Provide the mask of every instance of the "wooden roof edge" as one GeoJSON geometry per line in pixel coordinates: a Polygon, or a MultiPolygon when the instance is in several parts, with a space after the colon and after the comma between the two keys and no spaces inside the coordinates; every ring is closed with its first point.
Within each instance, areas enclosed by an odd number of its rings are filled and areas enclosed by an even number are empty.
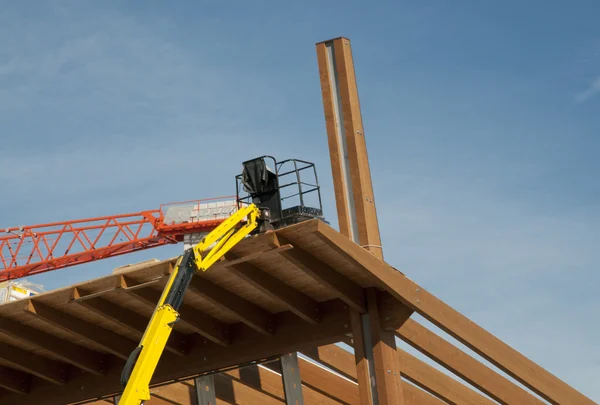
{"type": "MultiPolygon", "coordinates": [[[[131,269],[127,269],[126,271],[121,271],[117,273],[111,273],[88,280],[43,292],[26,298],[35,300],[42,299],[48,296],[71,290],[75,288],[79,288],[84,290],[88,287],[104,281],[117,278],[120,276],[129,276],[141,273],[152,269],[156,270],[156,274],[165,273],[165,270],[168,270],[167,266],[174,263],[176,259],[170,258],[171,259],[160,260],[156,262],[146,264],[147,261],[131,265],[131,269]]],[[[8,309],[15,306],[21,306],[25,299],[0,304],[0,315],[4,308],[8,309]]]]}
{"type": "MultiPolygon", "coordinates": [[[[153,258],[140,262],[125,265],[114,268],[112,272],[98,277],[62,287],[46,291],[27,298],[30,299],[37,299],[77,288],[84,290],[88,287],[101,282],[122,276],[135,276],[152,269],[156,270],[157,274],[161,273],[165,275],[171,271],[167,268],[162,269],[163,266],[174,265],[179,256],[161,260],[153,258]]],[[[316,229],[317,225],[316,222],[320,220],[315,219],[276,230],[261,234],[251,236],[241,242],[241,246],[251,241],[264,238],[269,240],[275,238],[278,232],[299,227],[316,229]]],[[[4,307],[10,307],[15,305],[22,306],[19,301],[0,304],[0,313],[4,307]]],[[[214,265],[218,265],[217,266],[228,262],[228,260],[224,259],[214,265]]],[[[252,255],[257,255],[264,252],[257,252],[252,255]]]]}
{"type": "Polygon", "coordinates": [[[515,379],[538,395],[551,403],[575,403],[585,405],[597,405],[596,403],[483,328],[439,299],[390,265],[367,251],[328,225],[320,222],[315,232],[321,239],[349,261],[366,269],[372,277],[376,287],[390,294],[402,305],[417,313],[515,379]]]}

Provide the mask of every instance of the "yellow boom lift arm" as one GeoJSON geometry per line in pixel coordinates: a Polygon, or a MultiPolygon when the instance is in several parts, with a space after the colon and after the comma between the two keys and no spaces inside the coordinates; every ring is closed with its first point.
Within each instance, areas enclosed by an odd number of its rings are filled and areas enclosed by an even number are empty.
{"type": "Polygon", "coordinates": [[[192,278],[196,273],[206,271],[218,260],[239,242],[257,228],[260,212],[256,205],[250,204],[236,212],[212,231],[201,241],[196,245],[189,249],[179,258],[156,307],[145,332],[137,348],[132,352],[125,365],[121,378],[121,383],[125,388],[118,405],[141,405],[151,398],[149,387],[153,375],[170,335],[174,325],[179,318],[178,310],[183,301],[184,294],[192,278]],[[209,252],[204,257],[204,253],[210,248],[209,252]]]}

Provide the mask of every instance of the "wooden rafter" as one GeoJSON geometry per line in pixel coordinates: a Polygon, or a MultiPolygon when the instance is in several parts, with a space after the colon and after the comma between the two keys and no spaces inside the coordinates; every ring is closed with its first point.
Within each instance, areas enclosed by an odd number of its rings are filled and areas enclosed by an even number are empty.
{"type": "MultiPolygon", "coordinates": [[[[400,384],[405,403],[439,404],[442,397],[447,401],[465,398],[485,404],[485,394],[501,403],[537,404],[527,401],[534,396],[504,380],[467,354],[414,327],[410,314],[428,309],[428,302],[410,304],[410,299],[402,299],[403,275],[354,243],[346,244],[347,238],[338,240],[329,226],[315,220],[277,231],[278,237],[262,235],[239,245],[235,252],[236,260],[257,251],[265,252],[283,246],[293,245],[272,255],[269,260],[238,260],[236,264],[248,264],[260,269],[246,272],[246,283],[235,277],[234,266],[227,266],[228,259],[218,264],[229,269],[209,274],[210,280],[201,274],[196,279],[218,287],[208,293],[218,305],[213,305],[202,295],[192,291],[183,306],[207,314],[232,328],[233,335],[227,347],[206,339],[194,339],[198,331],[182,327],[177,332],[184,340],[195,342],[185,356],[175,356],[170,352],[164,353],[153,384],[189,377],[199,373],[297,351],[319,359],[321,363],[354,382],[354,395],[345,394],[349,385],[331,386],[335,380],[330,375],[308,374],[305,383],[322,396],[361,399],[354,355],[336,347],[322,347],[311,351],[309,347],[346,340],[362,314],[339,298],[339,292],[298,270],[298,266],[282,257],[290,251],[311,251],[311,268],[327,268],[354,285],[360,293],[371,297],[364,304],[375,324],[381,325],[380,331],[396,334],[465,380],[467,385],[453,378],[446,379],[417,359],[378,354],[397,366],[405,380],[400,384]],[[298,278],[286,278],[285,283],[318,304],[323,313],[319,324],[309,322],[287,306],[273,303],[271,288],[279,284],[254,280],[265,273],[282,283],[288,267],[298,278]],[[278,326],[267,335],[248,326],[243,319],[251,317],[239,307],[258,308],[278,326]],[[437,399],[422,389],[437,394],[437,399]],[[283,308],[281,312],[264,309],[283,308]],[[257,284],[264,289],[257,293],[257,284]],[[469,384],[482,393],[469,388],[469,384]]],[[[0,405],[16,403],[21,398],[31,405],[61,405],[66,402],[110,395],[120,390],[119,378],[127,351],[110,341],[110,336],[118,335],[128,340],[133,350],[136,336],[130,329],[142,332],[158,294],[169,275],[153,267],[166,268],[162,263],[142,266],[124,275],[120,284],[111,276],[0,307],[0,335],[6,336],[0,346],[10,349],[16,340],[23,342],[13,356],[0,349],[0,363],[12,371],[21,370],[7,379],[7,385],[31,374],[44,379],[34,379],[28,391],[17,394],[15,384],[1,390],[0,405]],[[82,366],[91,358],[97,360],[86,366],[96,372],[82,371],[82,366]],[[61,371],[71,363],[69,373],[61,371]]],[[[380,353],[390,353],[393,346],[388,344],[380,353]]]]}
{"type": "MultiPolygon", "coordinates": [[[[379,259],[383,259],[383,254],[370,169],[350,41],[346,38],[338,38],[316,44],[317,55],[334,185],[338,218],[341,234],[365,249],[379,259]]],[[[360,393],[363,405],[380,404],[400,404],[404,403],[399,367],[396,356],[389,354],[395,352],[395,339],[393,334],[380,328],[379,322],[373,323],[367,319],[374,317],[379,319],[379,308],[373,307],[376,293],[367,303],[367,315],[362,315],[360,320],[353,318],[353,334],[366,347],[358,347],[356,353],[356,363],[359,371],[360,393]]]]}
{"type": "MultiPolygon", "coordinates": [[[[357,395],[358,385],[355,378],[343,378],[322,367],[335,368],[337,373],[350,376],[355,372],[351,354],[335,345],[327,345],[314,348],[313,353],[320,353],[323,358],[332,359],[332,363],[325,360],[321,361],[322,365],[318,365],[300,358],[299,362],[303,388],[303,394],[307,404],[336,405],[361,405],[360,399],[357,395]]],[[[254,365],[227,371],[215,376],[215,386],[217,399],[229,403],[242,403],[246,405],[283,404],[285,400],[282,383],[281,376],[275,373],[280,372],[276,361],[259,366],[254,365]]],[[[165,404],[195,405],[192,379],[181,382],[151,388],[152,399],[148,405],[160,405],[165,404]]],[[[442,405],[447,403],[406,382],[402,382],[405,401],[408,405],[442,405]]],[[[108,399],[91,403],[89,405],[104,405],[112,402],[108,399]]]]}
{"type": "Polygon", "coordinates": [[[242,322],[259,332],[265,335],[270,335],[274,333],[276,327],[274,321],[273,315],[259,306],[248,301],[213,283],[207,280],[196,277],[197,278],[193,278],[189,286],[189,292],[197,295],[217,306],[233,314],[242,322]]]}
{"type": "Polygon", "coordinates": [[[315,258],[309,253],[297,247],[283,252],[280,254],[291,263],[321,284],[336,292],[337,296],[354,309],[362,313],[366,312],[366,306],[364,300],[364,294],[361,287],[357,285],[326,264],[321,262],[315,258]]]}
{"type": "MultiPolygon", "coordinates": [[[[328,368],[340,374],[351,381],[356,383],[358,380],[357,370],[355,366],[352,354],[336,345],[327,345],[309,350],[303,350],[303,354],[321,363],[328,368]]],[[[404,400],[407,404],[434,405],[440,405],[444,403],[439,399],[410,384],[402,380],[402,389],[404,400]]],[[[362,399],[358,400],[360,398],[358,390],[359,390],[358,384],[354,385],[353,389],[351,385],[336,383],[344,387],[343,389],[349,391],[352,397],[357,398],[356,404],[363,404],[362,399]]],[[[318,374],[317,378],[325,378],[318,374]]],[[[330,390],[337,390],[337,387],[330,390]]],[[[347,396],[342,397],[347,399],[347,396]]]]}
{"type": "Polygon", "coordinates": [[[3,343],[0,343],[0,361],[11,368],[25,372],[57,385],[64,385],[67,380],[67,373],[68,365],[64,363],[46,358],[40,355],[29,352],[20,348],[3,343]]]}
{"type": "Polygon", "coordinates": [[[294,313],[306,321],[311,323],[318,324],[320,319],[319,308],[318,304],[315,300],[303,293],[291,287],[279,279],[264,272],[257,267],[247,262],[230,265],[229,267],[238,277],[287,307],[287,309],[294,313]]]}
{"type": "Polygon", "coordinates": [[[478,393],[456,380],[433,367],[421,361],[407,352],[402,351],[398,351],[399,359],[403,372],[404,377],[424,390],[441,399],[451,404],[472,405],[495,405],[494,402],[478,393]]]}
{"type": "MultiPolygon", "coordinates": [[[[196,348],[187,356],[161,362],[155,374],[154,382],[185,378],[196,373],[230,366],[276,355],[290,351],[295,351],[307,346],[319,345],[339,341],[348,331],[349,322],[347,309],[343,303],[336,300],[322,304],[323,318],[318,326],[303,321],[290,312],[279,314],[276,334],[266,336],[251,330],[240,330],[236,337],[236,342],[227,347],[212,345],[196,348]]],[[[70,390],[50,384],[37,387],[28,394],[28,404],[61,405],[68,401],[75,401],[117,393],[120,389],[119,378],[123,362],[119,362],[109,370],[106,376],[100,379],[93,375],[86,373],[74,374],[69,384],[75,387],[87,387],[86,391],[78,390],[70,390]]],[[[0,404],[8,403],[4,398],[0,398],[0,404]]],[[[11,400],[9,395],[6,400],[11,400]]]]}
{"type": "Polygon", "coordinates": [[[325,224],[319,223],[317,236],[339,253],[351,263],[369,269],[374,284],[384,289],[401,302],[474,351],[546,400],[553,404],[575,403],[585,405],[596,405],[591,400],[526,357],[433,295],[389,265],[363,250],[353,248],[354,244],[325,224]]]}
{"type": "MultiPolygon", "coordinates": [[[[229,345],[229,340],[230,334],[228,326],[215,318],[196,309],[187,304],[183,304],[178,311],[180,315],[180,322],[196,332],[200,335],[220,345],[225,346],[229,345]]],[[[158,302],[162,292],[151,288],[141,288],[131,291],[130,295],[149,309],[153,311],[158,302]]]]}
{"type": "Polygon", "coordinates": [[[18,394],[24,394],[28,392],[31,381],[31,375],[28,374],[21,371],[17,371],[0,365],[0,386],[6,390],[18,394]]]}
{"type": "MultiPolygon", "coordinates": [[[[135,339],[141,339],[147,326],[148,320],[143,316],[129,309],[120,306],[101,296],[99,296],[89,299],[84,295],[80,293],[81,289],[74,288],[73,296],[74,296],[73,302],[78,304],[90,311],[106,319],[115,324],[127,329],[135,339]]],[[[173,354],[183,356],[187,350],[187,339],[180,333],[173,331],[165,349],[173,354]]]]}
{"type": "Polygon", "coordinates": [[[408,320],[397,330],[397,334],[402,340],[429,357],[447,369],[499,403],[505,405],[517,404],[528,405],[544,405],[542,401],[525,390],[478,361],[414,320],[408,320]]]}
{"type": "Polygon", "coordinates": [[[82,320],[66,313],[54,309],[43,303],[28,300],[24,313],[37,317],[47,323],[95,344],[101,347],[108,352],[122,359],[126,360],[131,352],[132,348],[136,346],[135,342],[115,333],[88,322],[82,320]]]}
{"type": "Polygon", "coordinates": [[[103,376],[106,371],[105,357],[102,354],[61,339],[50,334],[9,319],[0,319],[0,333],[11,337],[18,340],[23,339],[40,349],[48,352],[58,359],[96,376],[103,376]]]}

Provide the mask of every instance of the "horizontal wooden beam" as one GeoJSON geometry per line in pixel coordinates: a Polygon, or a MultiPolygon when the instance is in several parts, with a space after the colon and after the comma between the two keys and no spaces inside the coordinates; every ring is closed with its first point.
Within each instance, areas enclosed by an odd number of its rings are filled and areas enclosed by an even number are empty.
{"type": "Polygon", "coordinates": [[[241,279],[259,290],[273,299],[286,306],[286,308],[306,321],[314,324],[318,323],[320,319],[318,303],[310,297],[292,287],[275,277],[263,271],[259,268],[249,263],[238,263],[230,267],[233,273],[241,279]]]}
{"type": "Polygon", "coordinates": [[[410,320],[397,330],[397,335],[404,341],[473,386],[499,403],[505,405],[519,404],[524,405],[545,405],[542,401],[472,357],[415,321],[410,320]]]}
{"type": "Polygon", "coordinates": [[[410,308],[508,374],[546,400],[554,405],[567,404],[596,405],[593,401],[541,367],[433,295],[392,267],[368,252],[324,223],[319,221],[315,234],[335,250],[351,264],[368,269],[374,285],[387,291],[410,308]]]}
{"type": "Polygon", "coordinates": [[[346,378],[356,382],[357,380],[357,372],[354,357],[351,353],[335,344],[321,346],[308,348],[301,351],[302,354],[338,373],[346,378]]]}
{"type": "MultiPolygon", "coordinates": [[[[280,255],[308,275],[321,284],[334,291],[340,299],[347,303],[350,307],[362,313],[366,313],[365,297],[363,289],[352,281],[321,261],[317,260],[313,255],[295,246],[294,249],[283,252],[280,255]]],[[[282,236],[278,238],[282,241],[282,236]]],[[[282,243],[288,243],[287,241],[282,243]]]]}
{"type": "MultiPolygon", "coordinates": [[[[235,265],[252,261],[252,260],[261,259],[261,260],[268,259],[293,248],[291,244],[279,246],[270,249],[257,252],[246,255],[240,256],[230,253],[229,253],[224,256],[228,259],[221,264],[226,267],[235,265]]],[[[274,236],[271,240],[275,240],[274,236]]]]}
{"type": "Polygon", "coordinates": [[[405,381],[402,381],[402,387],[405,405],[447,405],[447,403],[423,390],[405,381]]]}
{"type": "Polygon", "coordinates": [[[222,401],[223,404],[238,404],[243,403],[249,405],[282,405],[282,400],[276,397],[267,395],[258,389],[243,383],[227,375],[215,375],[214,382],[218,400],[222,401]]]}
{"type": "MultiPolygon", "coordinates": [[[[86,291],[84,287],[80,286],[73,288],[77,288],[77,301],[83,301],[100,297],[104,296],[107,294],[114,292],[116,288],[122,288],[125,275],[121,274],[116,274],[109,276],[105,282],[110,285],[111,283],[113,286],[103,290],[90,292],[91,291],[86,291]]],[[[130,287],[130,289],[145,288],[154,285],[158,284],[164,281],[167,275],[163,275],[163,276],[155,278],[151,280],[138,283],[134,286],[130,287]]],[[[170,270],[171,266],[168,267],[170,270]]]]}
{"type": "Polygon", "coordinates": [[[189,291],[199,296],[222,309],[231,313],[238,318],[239,321],[244,323],[259,332],[265,335],[271,335],[275,332],[274,316],[264,309],[213,283],[206,279],[199,277],[194,277],[189,286],[189,291]]]}
{"type": "MultiPolygon", "coordinates": [[[[413,383],[447,401],[454,400],[459,401],[449,403],[464,404],[493,404],[488,399],[459,382],[444,374],[404,351],[398,349],[398,354],[403,376],[413,383]]],[[[354,357],[351,353],[336,345],[320,346],[317,351],[310,349],[301,352],[324,365],[356,382],[356,368],[354,364],[354,357]]],[[[410,384],[404,383],[402,386],[405,403],[423,403],[440,404],[445,403],[429,394],[418,389],[410,384]]]]}
{"type": "Polygon", "coordinates": [[[433,395],[451,404],[470,405],[496,405],[494,402],[480,394],[458,381],[416,358],[410,354],[399,349],[398,354],[401,365],[403,377],[433,395]]]}
{"type": "Polygon", "coordinates": [[[100,327],[96,325],[55,309],[38,301],[29,300],[25,308],[25,313],[40,319],[48,324],[100,346],[108,352],[122,359],[126,360],[137,345],[135,342],[113,332],[100,327]]]}
{"type": "MultiPolygon", "coordinates": [[[[353,382],[356,383],[357,379],[357,371],[353,355],[346,350],[334,344],[314,348],[302,350],[301,353],[311,358],[353,382]]],[[[405,405],[442,405],[446,403],[426,392],[403,380],[402,387],[405,405]]],[[[347,393],[338,397],[341,398],[355,398],[355,403],[359,403],[359,394],[358,385],[354,385],[342,384],[343,388],[347,393]]],[[[329,381],[318,374],[311,382],[323,389],[328,389],[327,386],[319,385],[318,378],[329,381]]],[[[304,380],[305,376],[301,368],[301,375],[304,380]]],[[[339,388],[337,386],[335,393],[339,388]]]]}
{"type": "MultiPolygon", "coordinates": [[[[313,325],[300,320],[296,315],[289,312],[278,314],[278,327],[274,335],[262,335],[248,328],[240,330],[231,346],[223,347],[214,344],[201,347],[194,347],[188,355],[159,363],[153,378],[152,385],[177,379],[184,379],[203,372],[232,366],[236,364],[245,363],[300,350],[305,347],[332,343],[338,341],[349,332],[349,320],[347,306],[338,300],[322,303],[322,322],[318,325],[313,325]]],[[[38,386],[27,395],[27,405],[61,405],[114,394],[121,391],[119,379],[123,363],[111,367],[106,377],[101,379],[86,373],[74,374],[65,388],[47,384],[38,386]]],[[[17,403],[16,393],[3,397],[1,403],[17,403]]]]}
{"type": "Polygon", "coordinates": [[[0,343],[0,361],[11,368],[17,369],[36,376],[53,384],[62,385],[67,382],[67,377],[68,365],[64,363],[47,358],[8,344],[0,343]]]}
{"type": "MultiPolygon", "coordinates": [[[[193,330],[200,335],[217,344],[224,346],[229,345],[229,338],[230,334],[227,325],[221,322],[215,318],[184,303],[179,309],[180,318],[179,322],[193,330]]],[[[130,291],[128,295],[145,305],[149,309],[154,310],[163,292],[149,288],[147,289],[138,289],[130,291]]]]}
{"type": "MultiPolygon", "coordinates": [[[[141,339],[147,327],[149,321],[149,317],[145,317],[131,310],[124,308],[104,297],[96,297],[92,299],[79,300],[79,288],[74,288],[73,294],[74,298],[71,302],[76,303],[96,314],[128,330],[137,339],[141,339]]],[[[184,335],[176,331],[172,331],[170,338],[165,349],[171,353],[181,356],[186,355],[188,342],[184,335]]]]}
{"type": "Polygon", "coordinates": [[[97,376],[102,376],[107,372],[106,358],[102,354],[64,340],[41,330],[30,327],[9,319],[3,318],[0,321],[0,333],[8,336],[14,339],[24,341],[38,348],[48,352],[58,359],[88,372],[97,376]]]}
{"type": "MultiPolygon", "coordinates": [[[[284,403],[285,398],[284,390],[282,382],[282,377],[269,370],[265,367],[255,366],[249,366],[241,369],[233,370],[226,372],[227,376],[276,399],[278,404],[284,403]]],[[[331,399],[308,385],[304,385],[302,388],[304,398],[306,404],[339,404],[339,402],[331,399]]],[[[242,402],[246,397],[238,397],[237,402],[242,402]]],[[[302,383],[307,383],[304,379],[302,383]]],[[[277,364],[275,362],[268,364],[277,364]]]]}
{"type": "Polygon", "coordinates": [[[0,366],[0,386],[8,391],[18,394],[26,394],[29,390],[30,385],[31,381],[31,375],[25,373],[21,371],[16,370],[2,366],[0,366]]]}
{"type": "MultiPolygon", "coordinates": [[[[301,353],[350,380],[357,383],[357,370],[352,353],[334,344],[333,344],[302,350],[301,353]]],[[[402,387],[405,403],[412,405],[441,405],[446,403],[426,392],[404,381],[402,387]]],[[[358,399],[358,386],[350,392],[358,399]]],[[[351,386],[345,386],[349,391],[351,386]]]]}
{"type": "MultiPolygon", "coordinates": [[[[226,371],[219,375],[215,375],[215,383],[217,398],[225,403],[236,403],[250,405],[273,404],[283,404],[285,399],[281,376],[277,374],[280,370],[276,361],[261,366],[253,365],[226,371]]],[[[358,394],[358,387],[355,380],[342,378],[321,366],[301,358],[299,362],[305,400],[307,404],[334,405],[360,405],[358,394]]],[[[169,404],[196,405],[193,399],[194,391],[193,382],[189,380],[151,388],[152,399],[150,404],[155,405],[169,404]]],[[[351,353],[335,345],[327,345],[304,350],[304,353],[321,353],[320,358],[327,359],[319,362],[342,375],[352,375],[355,368],[351,353]]],[[[413,385],[402,381],[404,398],[407,405],[442,405],[446,403],[413,385]]],[[[103,401],[96,401],[89,405],[101,405],[103,401]]]]}

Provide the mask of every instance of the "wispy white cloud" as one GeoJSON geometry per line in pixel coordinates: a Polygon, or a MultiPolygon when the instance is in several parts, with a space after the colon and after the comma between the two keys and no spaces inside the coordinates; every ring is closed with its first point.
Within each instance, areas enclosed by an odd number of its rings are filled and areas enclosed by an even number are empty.
{"type": "Polygon", "coordinates": [[[575,98],[576,101],[582,103],[590,100],[600,94],[600,75],[593,80],[591,82],[587,88],[576,95],[575,98]]]}

